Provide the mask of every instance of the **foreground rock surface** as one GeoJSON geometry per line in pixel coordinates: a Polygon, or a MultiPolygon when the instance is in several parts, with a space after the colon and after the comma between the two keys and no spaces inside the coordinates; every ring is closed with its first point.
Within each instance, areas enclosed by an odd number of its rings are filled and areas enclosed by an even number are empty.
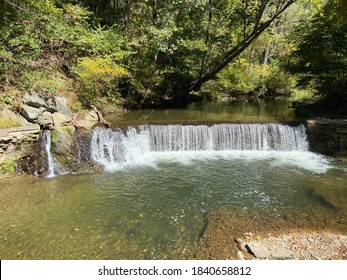
{"type": "Polygon", "coordinates": [[[244,241],[246,245],[245,246],[248,250],[248,258],[254,259],[285,260],[291,259],[302,260],[322,260],[347,259],[347,235],[340,235],[326,232],[314,233],[303,232],[301,233],[296,233],[274,237],[270,237],[258,240],[244,241]]]}

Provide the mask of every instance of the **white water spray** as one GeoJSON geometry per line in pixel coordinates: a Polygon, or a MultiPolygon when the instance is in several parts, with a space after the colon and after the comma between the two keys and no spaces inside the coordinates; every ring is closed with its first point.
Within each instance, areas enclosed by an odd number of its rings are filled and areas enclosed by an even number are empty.
{"type": "Polygon", "coordinates": [[[47,173],[47,177],[50,178],[55,176],[54,167],[54,162],[53,157],[51,153],[51,131],[49,130],[45,130],[43,133],[43,142],[47,159],[47,166],[48,168],[47,173]]]}
{"type": "Polygon", "coordinates": [[[157,161],[176,161],[189,164],[192,160],[221,159],[259,159],[270,158],[287,165],[294,165],[318,172],[325,171],[328,163],[324,157],[308,152],[308,145],[305,127],[301,125],[295,127],[278,124],[217,124],[212,126],[200,125],[147,125],[136,127],[130,127],[125,130],[97,128],[93,131],[91,143],[91,158],[96,162],[103,165],[107,170],[115,170],[130,166],[145,165],[155,165],[157,161]]]}

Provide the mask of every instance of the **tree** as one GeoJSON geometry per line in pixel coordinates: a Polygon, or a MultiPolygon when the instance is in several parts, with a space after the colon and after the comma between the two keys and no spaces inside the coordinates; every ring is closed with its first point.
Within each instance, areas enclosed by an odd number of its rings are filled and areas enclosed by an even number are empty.
{"type": "Polygon", "coordinates": [[[347,102],[347,41],[347,7],[344,0],[333,0],[327,2],[321,10],[312,20],[308,26],[304,29],[301,28],[297,37],[298,42],[297,46],[297,50],[293,52],[288,69],[293,73],[300,75],[300,85],[306,85],[310,84],[316,89],[318,94],[324,98],[326,102],[336,106],[346,106],[347,102]]]}
{"type": "Polygon", "coordinates": [[[163,99],[175,105],[185,102],[190,92],[199,90],[202,84],[211,79],[238,56],[257,38],[289,7],[293,4],[296,0],[254,0],[250,1],[242,0],[203,0],[199,1],[181,0],[168,0],[164,1],[138,1],[132,4],[130,10],[131,16],[127,31],[127,42],[134,54],[127,63],[133,66],[132,73],[135,78],[141,105],[147,99],[151,102],[155,99],[163,99]]]}

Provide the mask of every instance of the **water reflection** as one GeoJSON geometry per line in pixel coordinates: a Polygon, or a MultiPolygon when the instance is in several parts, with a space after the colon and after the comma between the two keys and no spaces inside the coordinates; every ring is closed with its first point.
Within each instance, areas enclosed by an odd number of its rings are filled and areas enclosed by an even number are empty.
{"type": "Polygon", "coordinates": [[[114,114],[106,116],[107,121],[114,125],[135,125],[147,123],[151,124],[166,123],[183,123],[187,122],[191,123],[198,122],[229,122],[233,121],[248,122],[261,122],[287,120],[294,120],[295,118],[294,110],[290,106],[290,100],[287,98],[272,98],[274,99],[262,100],[255,100],[251,101],[243,100],[238,100],[230,102],[221,102],[216,101],[212,102],[198,102],[189,104],[187,108],[181,109],[136,110],[121,114],[114,114]]]}

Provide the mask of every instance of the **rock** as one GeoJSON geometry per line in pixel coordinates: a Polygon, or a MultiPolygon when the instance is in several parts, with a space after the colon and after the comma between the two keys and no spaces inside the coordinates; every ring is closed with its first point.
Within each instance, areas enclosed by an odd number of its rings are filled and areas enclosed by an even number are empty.
{"type": "Polygon", "coordinates": [[[59,127],[66,126],[72,121],[72,118],[70,116],[57,112],[56,111],[53,115],[53,122],[55,127],[59,127]]]}
{"type": "Polygon", "coordinates": [[[39,138],[40,133],[40,129],[39,125],[31,125],[27,126],[17,127],[5,129],[0,130],[0,146],[2,150],[1,154],[5,155],[6,157],[19,158],[25,156],[30,155],[39,138]]]}
{"type": "Polygon", "coordinates": [[[40,116],[39,114],[38,119],[37,121],[41,128],[45,128],[52,129],[54,128],[53,123],[53,118],[51,113],[46,111],[47,112],[43,112],[40,116]]]}
{"type": "Polygon", "coordinates": [[[68,116],[72,116],[72,113],[67,104],[67,101],[65,97],[56,97],[57,111],[62,113],[63,114],[68,116]]]}
{"type": "Polygon", "coordinates": [[[324,233],[323,233],[319,235],[319,237],[323,242],[327,244],[331,244],[334,243],[334,239],[326,234],[324,233]]]}
{"type": "Polygon", "coordinates": [[[85,120],[80,120],[75,123],[75,127],[79,130],[84,130],[88,131],[92,130],[92,129],[96,124],[97,123],[85,120]]]}
{"type": "Polygon", "coordinates": [[[74,134],[75,128],[72,126],[61,127],[57,126],[59,127],[55,127],[55,129],[57,133],[56,141],[54,150],[57,154],[64,155],[68,154],[72,151],[72,146],[74,143],[73,132],[74,134]]]}
{"type": "Polygon", "coordinates": [[[20,107],[20,112],[21,114],[27,121],[32,122],[36,122],[40,113],[40,110],[37,108],[32,107],[24,104],[21,104],[20,107]]]}
{"type": "Polygon", "coordinates": [[[6,117],[16,121],[22,125],[27,125],[29,124],[26,120],[25,118],[18,114],[17,114],[9,109],[5,107],[0,111],[0,115],[4,117],[6,117]]]}
{"type": "Polygon", "coordinates": [[[94,111],[90,111],[84,118],[84,120],[94,122],[99,122],[99,118],[97,113],[94,111]]]}
{"type": "Polygon", "coordinates": [[[279,259],[281,260],[294,259],[294,252],[288,249],[279,247],[271,246],[273,247],[266,246],[260,241],[252,241],[254,242],[249,242],[247,245],[249,249],[254,255],[256,258],[263,259],[279,259]]]}
{"type": "Polygon", "coordinates": [[[254,236],[255,235],[251,232],[246,232],[244,235],[245,238],[250,238],[254,236]]]}
{"type": "Polygon", "coordinates": [[[310,144],[310,149],[315,152],[320,153],[327,155],[334,156],[343,156],[347,155],[347,120],[314,119],[306,121],[307,125],[307,132],[308,140],[310,144]]]}
{"type": "Polygon", "coordinates": [[[23,103],[24,103],[29,106],[37,108],[44,108],[49,112],[53,113],[55,112],[59,112],[69,116],[71,116],[71,111],[68,107],[66,98],[63,97],[53,96],[43,92],[38,92],[40,93],[35,93],[31,95],[27,94],[24,95],[23,99],[23,103]]]}
{"type": "Polygon", "coordinates": [[[347,250],[347,236],[340,236],[340,240],[347,250]]]}
{"type": "Polygon", "coordinates": [[[84,130],[88,131],[92,130],[95,125],[99,123],[99,119],[98,115],[95,111],[91,111],[81,120],[80,120],[75,123],[75,127],[80,130],[84,130]]]}
{"type": "Polygon", "coordinates": [[[239,249],[244,253],[249,253],[247,249],[247,243],[240,238],[239,238],[235,239],[235,240],[237,244],[239,249]]]}

